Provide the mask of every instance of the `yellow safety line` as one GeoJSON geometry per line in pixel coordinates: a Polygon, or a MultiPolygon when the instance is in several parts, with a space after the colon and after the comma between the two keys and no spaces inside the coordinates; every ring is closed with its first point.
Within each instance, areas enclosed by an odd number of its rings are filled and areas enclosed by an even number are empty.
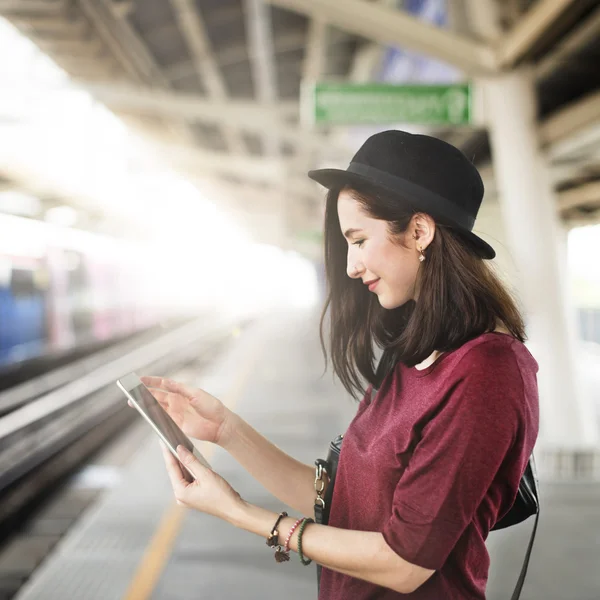
{"type": "Polygon", "coordinates": [[[183,507],[173,504],[167,511],[161,521],[158,529],[155,533],[149,546],[146,551],[130,585],[124,597],[127,600],[144,600],[150,597],[164,568],[182,524],[185,511],[183,507]]]}
{"type": "MultiPolygon", "coordinates": [[[[141,560],[123,600],[147,600],[151,595],[163,571],[181,528],[186,509],[174,503],[166,511],[141,560]]],[[[250,358],[245,364],[245,368],[239,370],[236,378],[231,388],[225,397],[225,404],[233,410],[261,353],[262,347],[258,351],[251,353],[250,358]]],[[[214,451],[214,445],[204,442],[201,451],[210,463],[214,451]]]]}

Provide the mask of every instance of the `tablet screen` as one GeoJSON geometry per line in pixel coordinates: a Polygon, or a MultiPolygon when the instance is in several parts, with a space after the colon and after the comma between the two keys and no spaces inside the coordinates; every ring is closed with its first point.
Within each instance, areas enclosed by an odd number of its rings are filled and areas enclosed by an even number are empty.
{"type": "Polygon", "coordinates": [[[194,448],[191,441],[183,432],[164,409],[160,405],[147,388],[140,381],[140,384],[127,390],[139,407],[159,430],[174,451],[180,444],[192,453],[194,448]]]}
{"type": "MultiPolygon", "coordinates": [[[[178,458],[176,448],[180,444],[189,451],[206,467],[211,469],[210,465],[190,440],[162,407],[135,373],[131,373],[117,381],[118,385],[129,398],[131,402],[168,446],[172,453],[178,458]]],[[[192,482],[194,478],[192,472],[182,463],[182,474],[188,482],[192,482]]]]}

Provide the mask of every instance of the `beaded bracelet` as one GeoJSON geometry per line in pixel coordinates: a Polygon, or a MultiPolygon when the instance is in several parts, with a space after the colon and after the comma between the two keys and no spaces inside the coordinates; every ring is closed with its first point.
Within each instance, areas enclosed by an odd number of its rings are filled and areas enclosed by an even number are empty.
{"type": "Polygon", "coordinates": [[[299,518],[292,527],[286,539],[284,547],[284,552],[289,553],[290,549],[290,546],[289,546],[292,535],[298,526],[300,524],[301,524],[304,519],[305,518],[299,518]]]}
{"type": "Polygon", "coordinates": [[[276,548],[274,557],[277,563],[285,562],[290,560],[289,554],[284,551],[281,546],[279,540],[279,535],[278,526],[281,519],[288,516],[288,512],[281,512],[278,517],[266,541],[266,544],[271,547],[275,547],[276,548]]]}
{"type": "Polygon", "coordinates": [[[308,523],[314,523],[315,521],[311,518],[304,518],[299,528],[298,541],[298,554],[303,565],[307,566],[312,563],[312,559],[305,559],[302,552],[302,536],[305,528],[308,523]]]}

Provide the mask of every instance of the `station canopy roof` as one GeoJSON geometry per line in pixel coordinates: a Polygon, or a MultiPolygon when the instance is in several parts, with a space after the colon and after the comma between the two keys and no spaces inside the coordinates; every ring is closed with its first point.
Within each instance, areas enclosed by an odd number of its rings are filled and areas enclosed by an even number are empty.
{"type": "MultiPolygon", "coordinates": [[[[500,2],[425,0],[75,0],[0,0],[0,13],[81,86],[143,136],[168,164],[190,181],[211,186],[228,197],[228,207],[255,224],[278,213],[292,234],[306,237],[321,227],[323,191],[306,178],[306,171],[319,165],[344,166],[364,137],[385,126],[308,126],[301,118],[302,82],[329,81],[444,82],[470,80],[529,64],[538,89],[540,139],[549,157],[562,217],[575,223],[600,221],[600,7],[595,0],[549,0],[500,2]]],[[[489,190],[495,189],[487,131],[481,125],[461,126],[412,125],[405,127],[438,135],[464,150],[480,166],[489,190]]],[[[1,186],[9,187],[12,175],[0,166],[1,186]]]]}

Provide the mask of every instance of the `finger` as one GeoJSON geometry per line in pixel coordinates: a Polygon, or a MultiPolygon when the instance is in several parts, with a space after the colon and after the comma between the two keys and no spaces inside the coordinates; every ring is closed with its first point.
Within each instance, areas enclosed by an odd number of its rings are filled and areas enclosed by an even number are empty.
{"type": "Polygon", "coordinates": [[[177,459],[161,440],[160,442],[169,478],[176,496],[182,492],[188,485],[188,483],[183,476],[181,469],[182,469],[177,459]]]}
{"type": "Polygon", "coordinates": [[[141,376],[140,379],[147,387],[160,387],[160,382],[161,382],[163,378],[156,376],[141,376]]]}
{"type": "Polygon", "coordinates": [[[181,395],[165,392],[161,390],[156,391],[152,389],[152,392],[157,401],[164,411],[168,413],[171,418],[175,420],[180,427],[182,426],[184,417],[183,417],[180,403],[181,399],[181,395]]]}
{"type": "Polygon", "coordinates": [[[145,385],[180,394],[189,398],[193,397],[193,393],[191,389],[184,385],[171,379],[159,377],[143,376],[141,379],[145,385]]]}
{"type": "Polygon", "coordinates": [[[161,389],[149,387],[148,389],[157,401],[162,405],[169,405],[169,395],[174,395],[161,389]]]}
{"type": "Polygon", "coordinates": [[[202,476],[203,476],[208,469],[203,465],[200,462],[196,457],[183,446],[179,445],[176,449],[180,460],[187,468],[198,482],[202,476]]]}

